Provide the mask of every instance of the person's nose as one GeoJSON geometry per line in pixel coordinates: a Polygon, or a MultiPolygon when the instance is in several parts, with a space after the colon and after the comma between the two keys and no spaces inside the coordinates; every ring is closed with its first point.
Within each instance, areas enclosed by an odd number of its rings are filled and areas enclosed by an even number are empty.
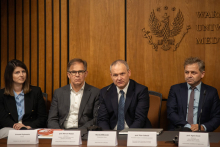
{"type": "Polygon", "coordinates": [[[118,75],[118,80],[121,80],[122,78],[122,76],[120,75],[118,75]]]}
{"type": "Polygon", "coordinates": [[[20,72],[20,76],[24,76],[24,73],[22,72],[20,72]]]}
{"type": "Polygon", "coordinates": [[[79,76],[79,71],[78,73],[77,71],[75,76],[79,77],[77,76],[79,76]]]}
{"type": "Polygon", "coordinates": [[[192,77],[192,75],[189,71],[188,76],[188,77],[192,77]]]}

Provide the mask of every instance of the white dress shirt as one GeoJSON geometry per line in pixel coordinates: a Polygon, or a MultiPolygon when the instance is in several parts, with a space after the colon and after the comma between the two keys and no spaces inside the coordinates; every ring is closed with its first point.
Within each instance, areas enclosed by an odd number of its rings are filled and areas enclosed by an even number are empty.
{"type": "MultiPolygon", "coordinates": [[[[130,81],[129,81],[127,85],[126,85],[124,89],[122,89],[124,92],[124,96],[126,102],[126,96],[128,88],[130,81]]],[[[118,104],[121,96],[120,90],[116,85],[118,96],[118,104]]],[[[123,121],[125,122],[124,127],[124,129],[129,128],[126,122],[127,121],[123,121]]],[[[117,130],[117,123],[114,129],[115,130],[117,130]]],[[[125,115],[125,114],[124,113],[124,115],[125,115]]]]}
{"type": "Polygon", "coordinates": [[[67,129],[72,128],[78,128],[78,115],[81,101],[83,94],[85,83],[84,81],[84,84],[81,89],[77,92],[75,92],[72,88],[71,83],[70,86],[70,106],[69,113],[64,123],[64,127],[67,129]]]}

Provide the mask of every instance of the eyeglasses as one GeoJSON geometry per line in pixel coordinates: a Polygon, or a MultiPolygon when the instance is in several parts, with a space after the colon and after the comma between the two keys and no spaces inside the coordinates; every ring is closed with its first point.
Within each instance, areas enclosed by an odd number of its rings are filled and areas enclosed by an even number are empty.
{"type": "Polygon", "coordinates": [[[78,75],[82,75],[86,70],[81,70],[77,71],[67,71],[73,76],[77,75],[78,72],[78,75]]]}

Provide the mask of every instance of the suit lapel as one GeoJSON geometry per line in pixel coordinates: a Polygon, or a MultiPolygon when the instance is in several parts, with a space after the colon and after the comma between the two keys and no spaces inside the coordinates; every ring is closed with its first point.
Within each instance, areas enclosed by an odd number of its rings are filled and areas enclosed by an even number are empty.
{"type": "MultiPolygon", "coordinates": [[[[202,82],[201,85],[200,96],[199,103],[197,116],[197,120],[198,120],[200,112],[201,112],[201,109],[204,97],[204,90],[206,90],[205,87],[205,86],[202,82]]],[[[208,92],[208,91],[206,91],[206,96],[207,98],[208,92]]]]}
{"type": "Polygon", "coordinates": [[[90,86],[89,85],[85,83],[85,85],[82,98],[81,101],[78,115],[78,119],[79,121],[82,115],[82,113],[89,99],[91,94],[90,90],[90,86]]]}
{"type": "MultiPolygon", "coordinates": [[[[33,96],[30,96],[30,93],[24,95],[24,100],[25,112],[24,117],[26,113],[27,114],[31,112],[33,107],[33,96]]],[[[32,110],[35,111],[37,110],[32,110]]],[[[25,120],[25,117],[24,118],[25,120]]]]}
{"type": "Polygon", "coordinates": [[[14,96],[7,95],[6,100],[7,98],[6,102],[11,115],[16,123],[17,121],[18,123],[18,116],[16,102],[14,96]]]}
{"type": "Polygon", "coordinates": [[[134,81],[130,80],[130,81],[127,91],[126,97],[124,111],[124,113],[125,115],[127,111],[130,104],[132,100],[132,98],[134,94],[134,90],[135,86],[134,85],[134,81]]]}
{"type": "Polygon", "coordinates": [[[107,98],[110,99],[111,99],[111,104],[112,102],[113,109],[115,113],[115,116],[118,117],[118,96],[117,89],[115,85],[112,85],[114,86],[110,89],[112,90],[108,92],[111,94],[108,95],[107,93],[107,98]]]}
{"type": "Polygon", "coordinates": [[[184,115],[186,118],[187,111],[188,97],[188,90],[187,83],[184,83],[181,88],[180,91],[180,92],[182,103],[184,115]]]}

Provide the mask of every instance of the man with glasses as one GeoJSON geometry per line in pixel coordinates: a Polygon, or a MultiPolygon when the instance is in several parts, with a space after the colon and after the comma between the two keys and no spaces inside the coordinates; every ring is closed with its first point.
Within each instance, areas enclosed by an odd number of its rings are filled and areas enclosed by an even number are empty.
{"type": "Polygon", "coordinates": [[[139,84],[133,80],[129,78],[131,75],[131,71],[126,61],[122,60],[116,60],[111,64],[110,69],[110,73],[113,83],[110,85],[101,89],[100,94],[100,108],[98,112],[98,125],[104,129],[109,130],[109,129],[113,130],[122,130],[126,128],[151,128],[151,124],[147,116],[149,108],[149,98],[148,89],[146,86],[139,84]]]}
{"type": "Polygon", "coordinates": [[[76,58],[71,60],[68,64],[67,71],[68,69],[67,75],[70,81],[70,84],[55,90],[54,93],[49,113],[48,122],[48,128],[60,129],[64,129],[85,128],[90,127],[95,121],[95,115],[96,115],[99,103],[99,99],[98,97],[99,93],[99,89],[87,84],[85,81],[85,79],[88,74],[87,67],[87,63],[86,61],[81,59],[76,58]]]}

